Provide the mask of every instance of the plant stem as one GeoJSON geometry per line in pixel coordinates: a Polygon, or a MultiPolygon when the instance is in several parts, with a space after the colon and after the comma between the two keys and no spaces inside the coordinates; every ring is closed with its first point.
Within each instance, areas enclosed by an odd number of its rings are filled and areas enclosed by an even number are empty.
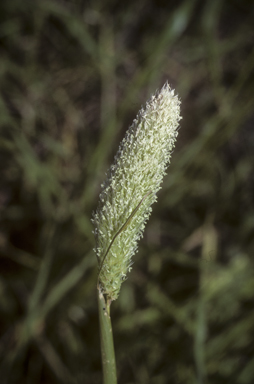
{"type": "Polygon", "coordinates": [[[110,314],[110,302],[106,302],[104,297],[100,289],[98,289],[98,295],[99,315],[100,329],[101,349],[103,372],[103,384],[117,384],[117,383],[115,357],[112,328],[110,314]]]}

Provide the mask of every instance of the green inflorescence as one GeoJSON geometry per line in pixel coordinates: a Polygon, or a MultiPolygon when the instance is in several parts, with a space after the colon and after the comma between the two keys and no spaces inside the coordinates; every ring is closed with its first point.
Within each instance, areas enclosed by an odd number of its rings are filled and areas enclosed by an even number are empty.
{"type": "Polygon", "coordinates": [[[168,165],[178,132],[180,116],[180,101],[167,82],[159,91],[148,100],[145,107],[140,110],[121,143],[113,163],[107,173],[107,177],[102,186],[98,207],[93,216],[94,230],[96,245],[95,249],[99,265],[99,272],[98,281],[101,289],[110,301],[118,298],[121,285],[131,268],[132,263],[131,259],[137,250],[137,242],[142,237],[145,225],[152,211],[151,206],[156,200],[156,195],[159,190],[168,165]]]}

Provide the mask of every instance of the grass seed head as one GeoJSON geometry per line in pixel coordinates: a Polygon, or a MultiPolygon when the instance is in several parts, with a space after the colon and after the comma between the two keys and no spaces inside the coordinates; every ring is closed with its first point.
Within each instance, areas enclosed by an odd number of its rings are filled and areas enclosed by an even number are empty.
{"type": "Polygon", "coordinates": [[[145,225],[152,211],[151,206],[156,200],[158,192],[170,161],[171,154],[177,137],[180,117],[180,101],[167,83],[147,101],[145,108],[141,108],[121,143],[113,163],[109,169],[99,197],[99,202],[97,210],[93,215],[94,231],[96,242],[96,253],[99,265],[99,282],[101,290],[109,300],[114,300],[118,297],[121,285],[131,268],[132,263],[131,259],[137,250],[137,242],[143,235],[145,225]]]}

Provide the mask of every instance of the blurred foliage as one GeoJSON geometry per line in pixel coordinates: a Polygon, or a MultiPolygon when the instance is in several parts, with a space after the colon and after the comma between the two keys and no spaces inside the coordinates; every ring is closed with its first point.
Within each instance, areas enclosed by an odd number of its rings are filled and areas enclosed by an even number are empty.
{"type": "Polygon", "coordinates": [[[253,267],[254,241],[254,113],[254,8],[252,0],[157,0],[121,1],[47,0],[3,0],[0,4],[0,117],[1,133],[0,150],[1,166],[0,207],[1,212],[0,243],[0,354],[1,384],[102,383],[96,291],[96,259],[92,251],[94,244],[90,219],[91,213],[96,207],[101,182],[125,131],[146,99],[168,79],[181,98],[183,118],[179,137],[170,168],[139,249],[133,270],[124,284],[119,299],[112,306],[112,313],[119,384],[197,384],[252,383],[254,376],[254,271],[253,267]]]}

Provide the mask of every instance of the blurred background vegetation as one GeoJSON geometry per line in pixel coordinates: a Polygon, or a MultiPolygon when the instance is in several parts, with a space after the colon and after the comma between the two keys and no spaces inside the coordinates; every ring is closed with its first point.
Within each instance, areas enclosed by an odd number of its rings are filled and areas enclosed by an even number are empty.
{"type": "Polygon", "coordinates": [[[96,259],[93,253],[94,242],[90,217],[96,207],[101,183],[123,136],[141,106],[151,94],[168,80],[182,100],[182,115],[181,128],[169,171],[140,245],[133,269],[123,286],[119,299],[111,305],[119,384],[196,384],[253,383],[254,377],[254,260],[254,171],[254,8],[252,0],[143,0],[123,2],[112,0],[63,0],[39,1],[1,0],[0,7],[0,121],[1,129],[0,248],[0,384],[94,384],[102,382],[96,290],[96,259]]]}

